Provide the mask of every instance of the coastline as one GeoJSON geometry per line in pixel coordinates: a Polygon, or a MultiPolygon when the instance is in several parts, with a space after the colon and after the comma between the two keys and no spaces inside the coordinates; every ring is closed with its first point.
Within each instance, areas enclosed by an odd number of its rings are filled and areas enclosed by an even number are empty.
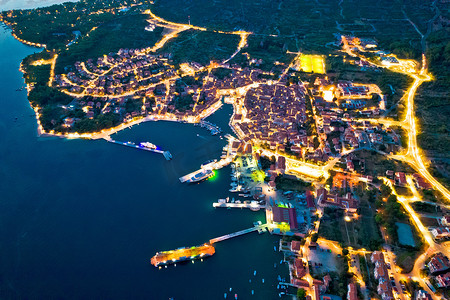
{"type": "Polygon", "coordinates": [[[68,133],[46,132],[42,126],[39,119],[39,107],[31,107],[35,112],[38,129],[37,127],[38,136],[47,137],[57,137],[73,139],[76,138],[97,140],[95,139],[103,139],[111,135],[123,130],[142,123],[152,121],[168,121],[182,123],[195,124],[208,117],[222,107],[223,103],[219,100],[203,111],[204,113],[196,117],[190,116],[184,119],[180,118],[173,114],[159,115],[151,115],[144,117],[137,117],[127,122],[122,123],[118,126],[92,133],[68,133]]]}
{"type": "Polygon", "coordinates": [[[11,31],[11,35],[17,40],[23,44],[33,47],[46,49],[47,45],[45,44],[34,43],[20,38],[15,34],[14,30],[9,22],[5,21],[0,15],[0,23],[2,23],[6,25],[11,31]]]}

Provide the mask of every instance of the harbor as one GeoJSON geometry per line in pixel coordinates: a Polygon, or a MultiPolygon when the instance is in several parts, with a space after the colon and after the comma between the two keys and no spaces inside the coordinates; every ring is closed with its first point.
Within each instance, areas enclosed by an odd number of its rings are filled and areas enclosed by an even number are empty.
{"type": "MultiPolygon", "coordinates": [[[[203,120],[198,123],[199,126],[203,128],[206,128],[209,132],[210,130],[211,135],[216,135],[221,133],[222,131],[222,129],[215,124],[212,123],[208,121],[203,120]]],[[[197,124],[193,124],[196,125],[197,125],[197,124]]]]}
{"type": "MultiPolygon", "coordinates": [[[[111,135],[114,140],[136,142],[149,141],[172,153],[173,158],[169,164],[159,153],[144,152],[98,140],[36,138],[36,119],[28,116],[32,114],[24,92],[15,92],[23,83],[23,76],[18,70],[18,62],[36,50],[20,43],[4,31],[1,42],[1,60],[4,67],[2,93],[4,97],[0,114],[5,122],[1,130],[3,139],[12,143],[2,143],[0,147],[3,154],[2,167],[7,175],[2,179],[4,206],[1,225],[4,229],[2,252],[9,263],[4,264],[3,298],[15,298],[19,296],[11,287],[20,292],[22,298],[32,298],[41,295],[56,299],[68,296],[78,299],[99,298],[118,299],[190,299],[194,295],[201,299],[222,299],[226,290],[229,300],[236,292],[240,299],[250,298],[252,288],[255,292],[254,300],[264,295],[273,300],[279,294],[269,285],[277,280],[272,264],[281,260],[281,254],[271,249],[277,240],[276,236],[251,234],[214,245],[218,253],[209,259],[190,261],[160,270],[150,264],[150,259],[156,252],[191,245],[199,245],[213,237],[251,227],[254,221],[263,219],[263,213],[234,210],[213,209],[211,203],[222,197],[229,187],[229,171],[225,168],[221,169],[217,180],[195,186],[179,184],[178,178],[198,168],[207,160],[220,157],[225,142],[217,136],[212,136],[203,128],[190,124],[165,121],[148,121],[111,135]],[[266,283],[247,281],[255,268],[260,276],[264,276],[266,283]],[[167,224],[169,211],[182,211],[171,224],[164,225],[164,230],[160,230],[162,224],[167,224]],[[181,230],[179,224],[190,224],[191,230],[181,230]],[[66,276],[55,276],[55,260],[59,262],[56,271],[66,276]],[[258,252],[241,250],[252,249],[257,244],[258,252]],[[177,284],[177,289],[170,288],[170,283],[177,284]],[[205,135],[206,139],[197,137],[197,133],[205,135]],[[17,214],[17,205],[24,208],[17,214]],[[201,225],[202,231],[193,230],[201,225]],[[20,262],[15,259],[20,252],[20,262]],[[10,145],[17,145],[12,152],[10,145]],[[25,225],[18,228],[14,223],[25,225]]],[[[230,105],[212,115],[213,122],[225,129],[230,105]]]]}
{"type": "Polygon", "coordinates": [[[236,155],[232,150],[232,145],[234,141],[239,141],[230,135],[226,135],[228,142],[227,146],[223,147],[223,153],[220,160],[218,162],[216,159],[208,161],[201,165],[200,169],[179,178],[181,183],[194,183],[202,181],[211,177],[214,175],[214,171],[222,168],[230,164],[233,160],[236,155]]]}

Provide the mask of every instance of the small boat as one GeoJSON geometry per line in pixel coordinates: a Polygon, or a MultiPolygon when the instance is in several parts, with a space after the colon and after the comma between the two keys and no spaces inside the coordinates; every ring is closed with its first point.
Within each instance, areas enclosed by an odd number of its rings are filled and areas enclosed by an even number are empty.
{"type": "Polygon", "coordinates": [[[274,246],[274,251],[276,251],[276,246],[274,246]]]}
{"type": "Polygon", "coordinates": [[[157,146],[149,142],[142,142],[144,143],[140,143],[140,146],[144,148],[151,149],[156,149],[157,147],[157,146]]]}
{"type": "Polygon", "coordinates": [[[231,286],[229,289],[230,293],[232,290],[231,286]]]}
{"type": "Polygon", "coordinates": [[[251,279],[249,279],[249,283],[251,283],[251,279]]]}
{"type": "Polygon", "coordinates": [[[235,294],[235,299],[238,299],[238,296],[239,295],[235,294]]]}
{"type": "Polygon", "coordinates": [[[263,277],[262,282],[263,284],[265,282],[263,277]]]}
{"type": "Polygon", "coordinates": [[[254,295],[254,290],[251,291],[252,295],[254,295]]]}
{"type": "Polygon", "coordinates": [[[280,289],[280,285],[277,285],[277,289],[280,289]]]}
{"type": "Polygon", "coordinates": [[[276,268],[277,264],[275,262],[274,264],[274,268],[276,268]]]}
{"type": "Polygon", "coordinates": [[[253,274],[255,277],[257,272],[257,271],[255,270],[253,274]]]}
{"type": "Polygon", "coordinates": [[[282,264],[283,260],[280,260],[280,266],[282,264]]]}
{"type": "Polygon", "coordinates": [[[224,293],[224,297],[226,300],[227,297],[227,293],[224,293]]]}

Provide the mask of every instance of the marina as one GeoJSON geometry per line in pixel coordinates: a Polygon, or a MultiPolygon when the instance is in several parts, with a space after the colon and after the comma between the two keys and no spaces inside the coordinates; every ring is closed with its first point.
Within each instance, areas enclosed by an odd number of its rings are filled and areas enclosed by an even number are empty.
{"type": "Polygon", "coordinates": [[[198,124],[200,127],[205,128],[209,131],[210,131],[211,135],[216,135],[221,133],[222,131],[222,129],[216,125],[210,122],[203,120],[198,123],[198,124]]]}
{"type": "Polygon", "coordinates": [[[216,159],[210,160],[206,162],[201,165],[200,169],[179,178],[181,183],[193,183],[202,181],[214,175],[214,171],[223,168],[231,163],[236,154],[232,152],[232,145],[234,141],[238,141],[235,138],[229,135],[225,135],[228,140],[228,145],[223,148],[223,153],[224,153],[219,161],[216,159]]]}

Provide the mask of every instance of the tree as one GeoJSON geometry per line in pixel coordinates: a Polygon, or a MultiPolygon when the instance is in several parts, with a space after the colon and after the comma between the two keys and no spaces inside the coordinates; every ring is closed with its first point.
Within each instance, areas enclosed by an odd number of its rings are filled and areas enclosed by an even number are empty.
{"type": "Polygon", "coordinates": [[[305,300],[306,298],[306,293],[305,289],[301,288],[299,288],[297,292],[297,299],[300,300],[305,300]]]}

